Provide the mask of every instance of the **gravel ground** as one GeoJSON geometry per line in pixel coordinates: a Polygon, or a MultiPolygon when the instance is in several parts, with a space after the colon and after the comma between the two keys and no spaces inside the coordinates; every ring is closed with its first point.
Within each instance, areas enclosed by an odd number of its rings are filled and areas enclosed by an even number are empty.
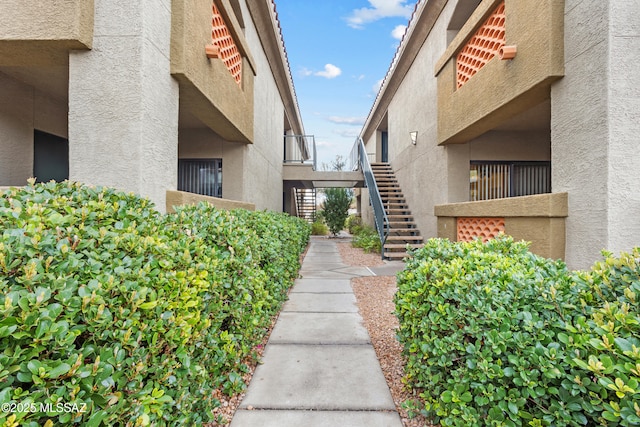
{"type": "MultiPolygon", "coordinates": [[[[414,400],[415,396],[405,389],[402,379],[404,375],[404,360],[401,353],[402,348],[395,336],[396,330],[399,326],[398,321],[393,313],[394,309],[393,297],[396,291],[396,277],[374,276],[357,278],[351,281],[361,316],[362,316],[378,358],[384,375],[391,392],[394,402],[399,413],[404,427],[420,427],[433,425],[421,415],[411,418],[402,404],[408,400],[414,400]]],[[[379,254],[366,254],[360,249],[351,247],[350,243],[338,243],[338,249],[345,263],[358,266],[377,266],[385,264],[380,258],[379,254]]]]}

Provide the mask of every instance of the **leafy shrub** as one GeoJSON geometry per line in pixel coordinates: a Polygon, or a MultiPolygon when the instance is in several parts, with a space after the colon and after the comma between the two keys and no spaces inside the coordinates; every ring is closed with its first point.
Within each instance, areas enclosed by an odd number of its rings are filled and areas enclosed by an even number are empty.
{"type": "Polygon", "coordinates": [[[7,191],[0,200],[0,313],[0,403],[74,404],[85,412],[42,412],[0,413],[6,425],[32,426],[61,424],[104,425],[199,425],[212,420],[211,412],[218,404],[211,392],[219,387],[231,394],[242,388],[242,374],[272,316],[282,302],[298,268],[298,256],[308,236],[308,226],[297,220],[280,214],[219,211],[204,205],[179,209],[175,215],[160,215],[148,200],[104,188],[92,188],[70,183],[51,183],[7,191]]]}
{"type": "Polygon", "coordinates": [[[328,228],[325,223],[321,220],[315,220],[311,225],[311,234],[314,235],[327,235],[329,231],[328,228]]]}
{"type": "Polygon", "coordinates": [[[323,204],[323,211],[322,215],[324,220],[332,234],[336,235],[344,228],[346,219],[348,215],[348,211],[352,200],[353,194],[351,190],[344,188],[327,188],[325,191],[326,198],[323,204]]]}
{"type": "Polygon", "coordinates": [[[398,275],[398,291],[395,302],[400,325],[398,335],[407,357],[407,381],[413,387],[420,389],[426,415],[445,426],[492,425],[570,426],[588,425],[637,425],[638,416],[640,344],[638,340],[638,304],[631,304],[640,289],[640,274],[637,251],[618,260],[609,258],[590,273],[571,273],[562,262],[542,258],[528,252],[526,243],[514,243],[511,238],[502,238],[483,244],[479,241],[459,244],[437,239],[429,240],[424,248],[415,251],[405,270],[398,275]]]}
{"type": "Polygon", "coordinates": [[[631,253],[622,253],[618,259],[608,252],[603,252],[605,259],[595,264],[590,272],[577,272],[573,277],[579,303],[584,314],[574,316],[565,326],[567,331],[558,337],[571,351],[575,365],[572,389],[580,392],[589,402],[588,411],[599,416],[604,425],[640,426],[640,310],[639,306],[640,288],[640,248],[634,248],[631,253]]]}
{"type": "Polygon", "coordinates": [[[350,234],[356,234],[363,225],[361,217],[362,216],[353,214],[354,215],[349,215],[346,220],[345,226],[350,234]]]}
{"type": "Polygon", "coordinates": [[[364,252],[369,253],[373,252],[380,253],[381,249],[381,243],[380,238],[377,232],[373,227],[367,226],[356,226],[354,230],[354,235],[352,241],[352,247],[362,248],[364,252]]]}

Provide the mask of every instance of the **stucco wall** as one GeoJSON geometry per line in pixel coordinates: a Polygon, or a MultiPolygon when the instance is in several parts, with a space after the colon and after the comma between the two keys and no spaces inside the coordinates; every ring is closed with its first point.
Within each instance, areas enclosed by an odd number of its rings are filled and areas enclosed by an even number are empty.
{"type": "Polygon", "coordinates": [[[69,62],[69,135],[70,179],[132,191],[151,198],[159,210],[164,210],[167,189],[176,189],[177,169],[178,83],[170,76],[170,61],[171,0],[143,0],[136,2],[121,0],[95,0],[95,21],[93,50],[86,52],[71,52],[69,62]]]}
{"type": "Polygon", "coordinates": [[[600,250],[604,248],[617,251],[640,244],[640,197],[635,190],[640,179],[640,161],[637,155],[640,126],[640,97],[637,67],[640,49],[638,27],[639,3],[630,1],[617,2],[613,5],[597,0],[567,0],[565,10],[565,62],[566,76],[552,87],[552,132],[553,192],[565,191],[569,193],[569,216],[567,220],[567,261],[570,267],[584,268],[600,257],[600,250]]]}
{"type": "Polygon", "coordinates": [[[67,111],[65,103],[49,96],[4,74],[0,73],[0,185],[25,185],[27,179],[33,175],[33,138],[35,129],[63,137],[67,137],[67,111]]]}
{"type": "Polygon", "coordinates": [[[20,83],[0,73],[0,185],[24,185],[33,172],[33,91],[30,87],[20,83]]]}
{"type": "MultiPolygon", "coordinates": [[[[254,82],[254,144],[244,149],[244,173],[242,182],[244,187],[244,201],[254,203],[258,210],[265,209],[283,211],[283,187],[282,174],[283,166],[284,106],[283,101],[272,73],[272,69],[262,48],[262,44],[252,20],[246,19],[245,36],[248,44],[251,48],[257,71],[254,82]]],[[[243,15],[247,18],[251,16],[242,1],[243,15]]]]}

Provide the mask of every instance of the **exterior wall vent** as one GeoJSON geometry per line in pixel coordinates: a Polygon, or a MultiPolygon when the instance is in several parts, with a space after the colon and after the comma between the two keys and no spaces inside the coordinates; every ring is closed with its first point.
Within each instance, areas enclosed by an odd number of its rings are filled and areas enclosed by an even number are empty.
{"type": "Polygon", "coordinates": [[[225,65],[237,83],[241,85],[242,73],[242,57],[224,19],[214,2],[212,6],[213,15],[212,22],[212,44],[219,49],[218,55],[225,65]]]}
{"type": "Polygon", "coordinates": [[[474,218],[457,218],[457,241],[470,241],[479,236],[485,242],[490,239],[497,237],[500,232],[505,233],[505,222],[504,218],[474,218]]]}
{"type": "Polygon", "coordinates": [[[476,32],[458,54],[456,60],[456,74],[457,88],[461,87],[489,61],[498,54],[500,50],[505,44],[505,3],[503,1],[476,32]]]}

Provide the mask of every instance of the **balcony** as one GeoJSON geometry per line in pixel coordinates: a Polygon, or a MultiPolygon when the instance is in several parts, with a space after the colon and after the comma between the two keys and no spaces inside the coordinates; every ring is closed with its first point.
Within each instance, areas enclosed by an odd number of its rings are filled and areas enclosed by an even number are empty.
{"type": "Polygon", "coordinates": [[[43,3],[18,0],[5,0],[0,3],[0,65],[7,66],[37,66],[66,65],[68,61],[68,50],[73,49],[90,49],[92,45],[94,20],[94,0],[73,0],[55,1],[43,3]]]}
{"type": "Polygon", "coordinates": [[[469,240],[478,237],[485,239],[495,237],[500,231],[512,236],[517,240],[523,240],[531,242],[531,251],[541,256],[557,259],[565,257],[565,220],[568,215],[568,193],[553,193],[471,202],[456,203],[434,206],[438,224],[438,237],[447,238],[452,241],[469,240]]]}
{"type": "Polygon", "coordinates": [[[172,5],[171,52],[171,74],[179,82],[180,92],[180,127],[206,126],[226,140],[248,143],[253,143],[253,128],[254,106],[253,94],[255,67],[241,24],[234,14],[234,10],[228,0],[212,2],[208,0],[173,0],[172,5]]]}
{"type": "Polygon", "coordinates": [[[564,0],[488,0],[481,3],[454,38],[437,64],[435,70],[438,83],[438,144],[464,143],[492,129],[549,98],[551,84],[564,75],[564,0]]]}

